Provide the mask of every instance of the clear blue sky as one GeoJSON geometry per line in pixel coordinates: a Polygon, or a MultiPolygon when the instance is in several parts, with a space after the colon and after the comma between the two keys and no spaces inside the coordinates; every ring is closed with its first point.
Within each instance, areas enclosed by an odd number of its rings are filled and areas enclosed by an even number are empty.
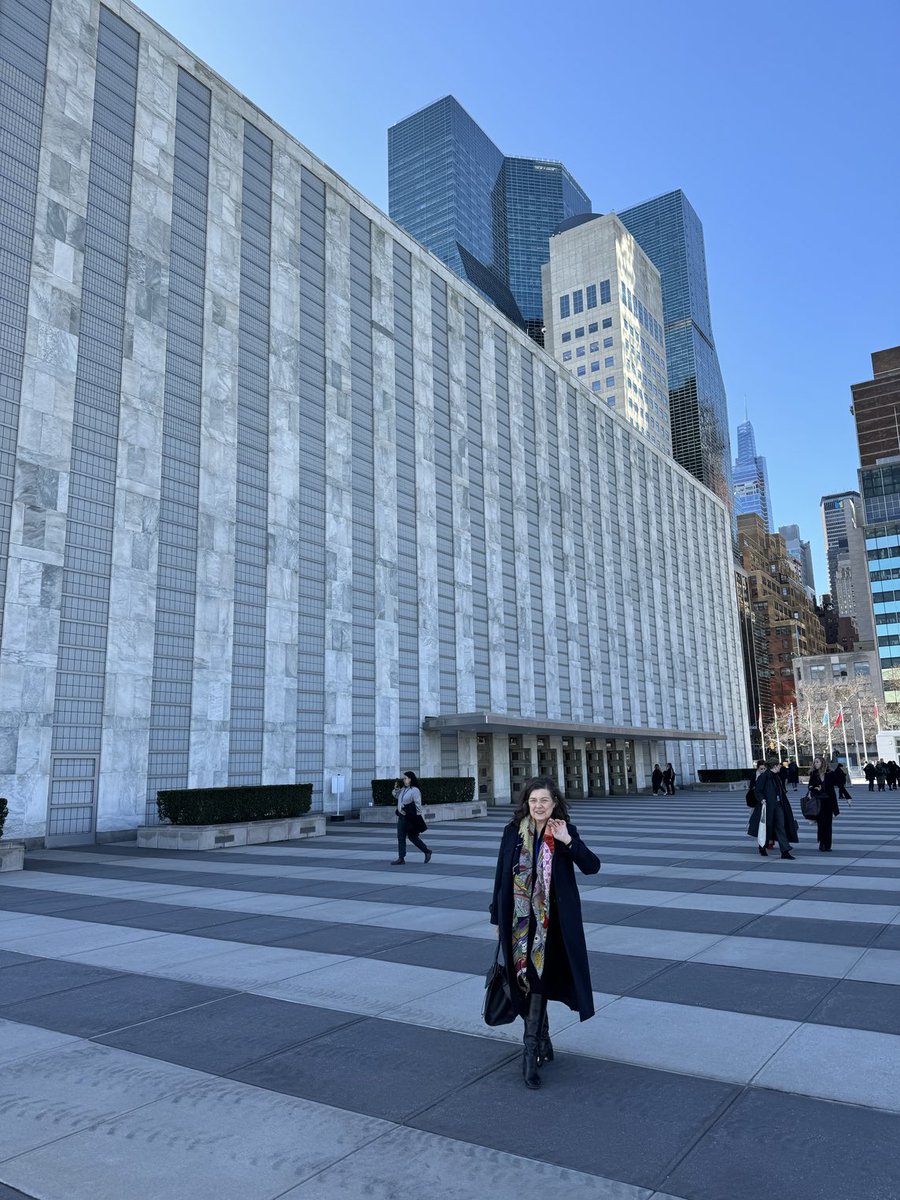
{"type": "Polygon", "coordinates": [[[645,0],[640,5],[587,0],[563,5],[462,0],[439,5],[409,0],[295,0],[144,0],[145,11],[381,208],[387,210],[387,126],[444,94],[452,92],[506,154],[562,159],[591,197],[596,212],[619,209],[681,186],[704,223],[714,331],[727,389],[733,450],[746,405],[768,465],[776,525],[797,522],[813,547],[818,591],[828,589],[818,500],[823,493],[856,487],[857,455],[849,385],[871,377],[870,351],[900,344],[900,217],[898,159],[900,4],[895,0],[769,0],[736,6],[716,0],[645,0]]]}

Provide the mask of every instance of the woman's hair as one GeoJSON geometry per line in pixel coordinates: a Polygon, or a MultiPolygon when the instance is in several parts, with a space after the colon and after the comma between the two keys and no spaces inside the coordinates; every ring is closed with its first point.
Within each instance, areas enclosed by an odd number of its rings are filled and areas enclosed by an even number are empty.
{"type": "Polygon", "coordinates": [[[528,801],[531,794],[540,789],[547,789],[555,803],[551,815],[555,819],[569,820],[569,813],[562,792],[556,780],[546,776],[538,776],[525,781],[518,798],[518,803],[510,822],[518,825],[526,817],[530,815],[528,801]]]}
{"type": "Polygon", "coordinates": [[[409,787],[419,787],[419,782],[416,773],[411,770],[406,770],[401,773],[401,782],[404,777],[409,778],[410,782],[409,787]]]}

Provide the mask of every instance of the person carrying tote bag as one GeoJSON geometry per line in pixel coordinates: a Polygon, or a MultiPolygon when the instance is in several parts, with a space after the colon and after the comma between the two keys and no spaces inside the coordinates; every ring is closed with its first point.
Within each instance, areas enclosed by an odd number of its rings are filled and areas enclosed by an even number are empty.
{"type": "Polygon", "coordinates": [[[405,863],[407,839],[423,853],[426,865],[431,859],[433,853],[422,841],[419,835],[427,829],[422,813],[422,799],[417,777],[413,771],[407,771],[397,783],[392,793],[396,802],[397,821],[398,857],[390,865],[401,865],[405,863]]]}

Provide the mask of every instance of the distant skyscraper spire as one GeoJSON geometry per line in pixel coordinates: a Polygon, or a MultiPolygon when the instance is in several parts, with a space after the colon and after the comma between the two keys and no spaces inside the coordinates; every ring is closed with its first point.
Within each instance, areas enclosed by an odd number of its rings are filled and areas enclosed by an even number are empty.
{"type": "Polygon", "coordinates": [[[735,514],[756,513],[764,520],[768,532],[773,532],[773,526],[766,460],[757,454],[753,425],[747,420],[737,427],[738,449],[732,470],[735,514]]]}

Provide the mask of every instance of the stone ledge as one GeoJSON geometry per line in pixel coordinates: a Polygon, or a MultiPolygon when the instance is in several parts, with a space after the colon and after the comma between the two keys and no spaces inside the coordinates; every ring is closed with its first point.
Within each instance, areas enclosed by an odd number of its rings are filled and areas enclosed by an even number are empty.
{"type": "Polygon", "coordinates": [[[24,856],[25,846],[23,841],[0,843],[0,872],[22,870],[24,865],[24,856]]]}
{"type": "MultiPolygon", "coordinates": [[[[422,813],[426,823],[431,824],[449,821],[470,819],[487,816],[487,805],[483,800],[464,803],[432,805],[423,805],[422,813]]],[[[393,824],[396,820],[396,811],[393,807],[373,805],[359,810],[359,819],[361,823],[384,824],[393,824]]]]}
{"type": "Polygon", "coordinates": [[[138,847],[166,850],[211,850],[324,836],[325,830],[325,818],[323,814],[309,814],[301,817],[238,823],[226,823],[215,825],[164,825],[138,827],[137,842],[138,847]]]}

